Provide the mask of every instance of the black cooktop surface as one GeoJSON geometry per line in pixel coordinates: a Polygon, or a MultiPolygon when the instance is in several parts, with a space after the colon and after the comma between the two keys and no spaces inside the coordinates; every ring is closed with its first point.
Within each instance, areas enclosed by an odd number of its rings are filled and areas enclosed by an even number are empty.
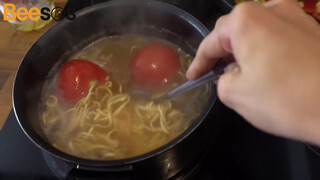
{"type": "MultiPolygon", "coordinates": [[[[227,179],[248,180],[275,180],[280,179],[301,180],[320,180],[320,157],[315,153],[306,145],[302,143],[272,136],[257,130],[235,113],[224,106],[218,101],[216,105],[216,116],[211,118],[217,118],[217,125],[213,140],[207,154],[202,162],[198,164],[190,179],[205,180],[210,179],[223,180],[227,179]]],[[[40,149],[35,146],[26,136],[22,131],[18,124],[12,111],[0,133],[0,180],[25,179],[58,179],[56,175],[56,171],[50,169],[40,149]]],[[[207,12],[199,13],[195,11],[191,12],[206,25],[208,29],[212,29],[217,18],[229,10],[223,4],[219,4],[216,0],[217,6],[211,2],[207,8],[207,12]]],[[[85,6],[104,1],[102,0],[93,0],[89,1],[79,0],[80,4],[70,0],[68,6],[72,6],[79,10],[85,6]]],[[[72,179],[88,179],[88,175],[80,173],[72,176],[66,176],[72,179]]],[[[180,7],[188,11],[193,8],[182,6],[188,3],[180,3],[180,7]]],[[[208,1],[205,0],[198,0],[204,3],[208,1]]]]}

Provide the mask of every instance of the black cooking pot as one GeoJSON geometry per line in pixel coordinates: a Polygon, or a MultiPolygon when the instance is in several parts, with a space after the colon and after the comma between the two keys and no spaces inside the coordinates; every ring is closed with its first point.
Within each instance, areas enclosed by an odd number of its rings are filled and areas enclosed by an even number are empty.
{"type": "Polygon", "coordinates": [[[40,127],[40,116],[41,106],[40,99],[44,82],[52,76],[51,69],[56,66],[68,60],[73,54],[99,38],[107,36],[126,34],[141,34],[149,36],[153,36],[165,39],[179,46],[187,53],[194,55],[198,46],[203,38],[208,34],[208,30],[197,20],[187,13],[172,6],[163,3],[152,1],[125,1],[117,0],[89,7],[76,13],[76,19],[71,21],[66,19],[58,23],[41,36],[37,42],[32,46],[24,58],[18,70],[14,84],[13,97],[14,110],[18,121],[21,127],[30,140],[45,152],[48,156],[68,164],[67,171],[71,171],[72,169],[109,172],[115,176],[121,176],[125,174],[134,179],[163,179],[174,178],[178,176],[182,169],[191,166],[202,156],[210,143],[214,120],[206,117],[210,117],[211,110],[216,98],[216,94],[213,87],[209,100],[202,113],[186,131],[169,143],[151,152],[131,158],[121,160],[107,161],[89,160],[76,157],[65,153],[55,148],[48,143],[40,127]]]}

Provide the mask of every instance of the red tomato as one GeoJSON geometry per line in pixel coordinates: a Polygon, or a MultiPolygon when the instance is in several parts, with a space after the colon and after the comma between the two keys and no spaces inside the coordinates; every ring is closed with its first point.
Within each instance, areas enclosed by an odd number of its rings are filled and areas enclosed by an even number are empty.
{"type": "Polygon", "coordinates": [[[65,63],[61,68],[59,72],[58,83],[58,92],[61,97],[66,100],[71,102],[75,102],[82,98],[86,96],[90,87],[90,83],[95,81],[99,84],[104,84],[107,74],[102,68],[95,64],[85,60],[72,60],[65,63]]]}
{"type": "Polygon", "coordinates": [[[131,60],[130,64],[130,68],[131,74],[133,81],[140,85],[147,87],[157,87],[164,84],[168,83],[176,76],[178,71],[180,67],[179,59],[177,55],[172,48],[166,45],[160,44],[151,44],[146,46],[140,50],[135,54],[131,60]]]}

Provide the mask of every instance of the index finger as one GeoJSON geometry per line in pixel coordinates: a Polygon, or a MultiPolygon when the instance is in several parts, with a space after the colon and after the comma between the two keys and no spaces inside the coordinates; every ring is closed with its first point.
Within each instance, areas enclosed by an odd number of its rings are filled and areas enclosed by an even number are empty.
{"type": "Polygon", "coordinates": [[[232,52],[232,47],[230,37],[230,31],[231,27],[230,19],[230,15],[226,15],[219,18],[214,29],[201,43],[198,49],[196,56],[193,61],[188,70],[186,75],[188,79],[192,80],[196,79],[206,73],[210,71],[219,59],[226,56],[232,52]]]}

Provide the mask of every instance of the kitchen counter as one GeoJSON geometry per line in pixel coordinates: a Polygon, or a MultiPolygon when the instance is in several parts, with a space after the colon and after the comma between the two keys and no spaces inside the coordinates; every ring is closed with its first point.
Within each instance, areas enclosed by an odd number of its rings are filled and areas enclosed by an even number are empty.
{"type": "MultiPolygon", "coordinates": [[[[52,26],[55,22],[53,21],[40,30],[29,32],[24,32],[16,30],[7,22],[3,20],[2,14],[0,12],[0,75],[0,131],[12,108],[12,99],[11,97],[14,78],[17,70],[21,61],[28,50],[31,46],[41,35],[43,33],[52,26]]],[[[62,7],[66,4],[67,0],[54,0],[56,6],[62,7]]]]}

